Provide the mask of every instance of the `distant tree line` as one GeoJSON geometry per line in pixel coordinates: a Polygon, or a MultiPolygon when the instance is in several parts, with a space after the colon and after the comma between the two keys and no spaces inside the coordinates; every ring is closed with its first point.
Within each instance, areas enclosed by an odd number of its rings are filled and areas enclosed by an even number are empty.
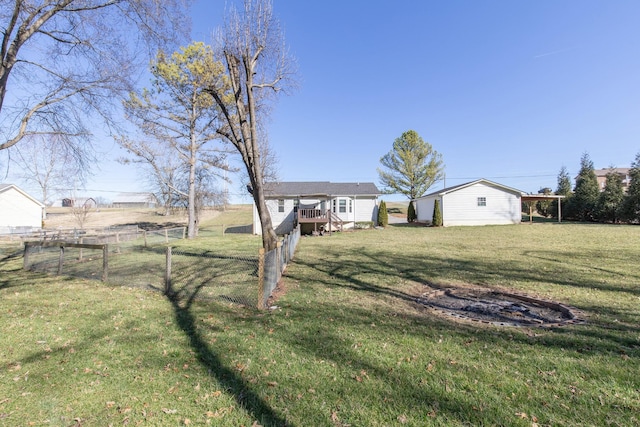
{"type": "MultiPolygon", "coordinates": [[[[557,188],[554,193],[550,188],[542,188],[539,193],[560,195],[565,196],[561,203],[561,214],[562,220],[567,220],[612,223],[640,223],[640,153],[637,154],[629,172],[630,180],[625,193],[622,177],[612,167],[606,178],[604,189],[600,190],[592,161],[586,152],[581,158],[580,165],[580,170],[576,178],[573,191],[571,185],[571,178],[564,165],[560,170],[557,180],[557,188]]],[[[538,201],[536,205],[536,210],[541,216],[557,218],[558,213],[557,201],[538,201]]]]}

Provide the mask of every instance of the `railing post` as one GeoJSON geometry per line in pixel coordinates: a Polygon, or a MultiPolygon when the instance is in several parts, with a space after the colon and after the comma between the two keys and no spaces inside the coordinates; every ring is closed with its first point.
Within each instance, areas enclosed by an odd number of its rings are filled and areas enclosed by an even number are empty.
{"type": "Polygon", "coordinates": [[[265,308],[264,293],[264,282],[265,276],[264,272],[265,264],[265,252],[264,248],[260,248],[259,252],[258,271],[258,275],[259,279],[258,288],[259,293],[258,298],[258,309],[262,310],[265,308]]]}
{"type": "Polygon", "coordinates": [[[102,280],[103,282],[107,282],[108,278],[108,244],[104,244],[103,249],[103,269],[102,280]]]}
{"type": "Polygon", "coordinates": [[[172,270],[171,272],[172,262],[172,250],[171,246],[167,246],[166,251],[166,257],[165,280],[165,295],[170,295],[172,286],[171,282],[172,270]]]}

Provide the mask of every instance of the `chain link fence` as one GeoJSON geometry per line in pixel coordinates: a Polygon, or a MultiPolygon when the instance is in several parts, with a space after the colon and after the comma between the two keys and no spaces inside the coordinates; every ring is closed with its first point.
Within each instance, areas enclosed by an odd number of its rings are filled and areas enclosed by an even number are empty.
{"type": "Polygon", "coordinates": [[[282,239],[275,250],[265,253],[262,249],[257,256],[226,251],[218,253],[210,251],[203,252],[170,247],[167,243],[185,237],[182,228],[147,232],[137,239],[123,240],[122,236],[101,237],[102,241],[86,237],[72,241],[39,241],[25,242],[24,253],[24,266],[26,270],[98,280],[111,284],[135,287],[143,287],[174,294],[182,298],[195,298],[212,299],[254,307],[265,308],[287,265],[292,259],[300,237],[299,227],[282,239]]]}
{"type": "Polygon", "coordinates": [[[258,308],[264,308],[267,306],[269,297],[271,296],[281,278],[282,274],[285,270],[287,265],[293,258],[296,249],[300,239],[300,224],[289,234],[284,236],[283,240],[279,242],[277,248],[268,252],[260,251],[260,256],[263,261],[262,263],[263,267],[261,270],[264,274],[260,278],[260,301],[258,301],[258,308]]]}

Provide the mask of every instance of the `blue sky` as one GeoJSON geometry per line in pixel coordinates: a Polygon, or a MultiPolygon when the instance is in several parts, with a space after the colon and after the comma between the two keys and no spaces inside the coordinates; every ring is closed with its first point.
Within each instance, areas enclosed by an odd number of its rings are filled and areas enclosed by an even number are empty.
{"type": "MultiPolygon", "coordinates": [[[[443,155],[448,186],[484,177],[531,193],[547,185],[555,190],[558,171],[564,164],[572,174],[577,173],[582,152],[588,152],[596,168],[629,167],[640,147],[640,1],[600,1],[570,0],[526,2],[522,1],[337,1],[307,2],[291,0],[274,0],[274,9],[284,29],[287,42],[298,63],[300,90],[279,100],[270,120],[270,140],[280,159],[281,180],[378,181],[379,160],[405,130],[413,129],[443,155]]],[[[219,4],[202,0],[196,5],[193,38],[206,41],[211,29],[219,23],[219,4]]]]}
{"type": "MultiPolygon", "coordinates": [[[[546,186],[555,189],[558,170],[565,165],[573,176],[578,172],[581,154],[588,152],[596,168],[629,167],[640,147],[640,1],[568,0],[514,1],[465,0],[439,1],[416,0],[320,1],[273,0],[275,13],[285,31],[285,39],[297,61],[299,90],[279,99],[269,121],[270,141],[279,158],[279,174],[282,181],[378,182],[379,161],[402,133],[413,128],[444,157],[447,187],[483,177],[530,193],[546,186]]],[[[193,40],[209,42],[212,30],[220,24],[225,1],[197,0],[193,10],[193,40]]],[[[86,188],[107,191],[143,191],[141,180],[131,167],[118,166],[117,173],[98,172],[86,188]]],[[[121,155],[113,145],[105,141],[103,159],[121,155]]],[[[242,190],[236,182],[229,187],[237,201],[242,190]]],[[[440,181],[432,189],[442,188],[446,183],[440,181]]]]}

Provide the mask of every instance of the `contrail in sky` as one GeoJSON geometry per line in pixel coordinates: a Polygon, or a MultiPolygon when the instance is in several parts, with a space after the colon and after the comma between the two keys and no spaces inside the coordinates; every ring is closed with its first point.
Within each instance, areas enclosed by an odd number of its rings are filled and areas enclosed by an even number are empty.
{"type": "Polygon", "coordinates": [[[534,59],[557,54],[566,52],[572,50],[577,49],[577,45],[576,47],[572,47],[554,51],[534,56],[534,59]]]}

